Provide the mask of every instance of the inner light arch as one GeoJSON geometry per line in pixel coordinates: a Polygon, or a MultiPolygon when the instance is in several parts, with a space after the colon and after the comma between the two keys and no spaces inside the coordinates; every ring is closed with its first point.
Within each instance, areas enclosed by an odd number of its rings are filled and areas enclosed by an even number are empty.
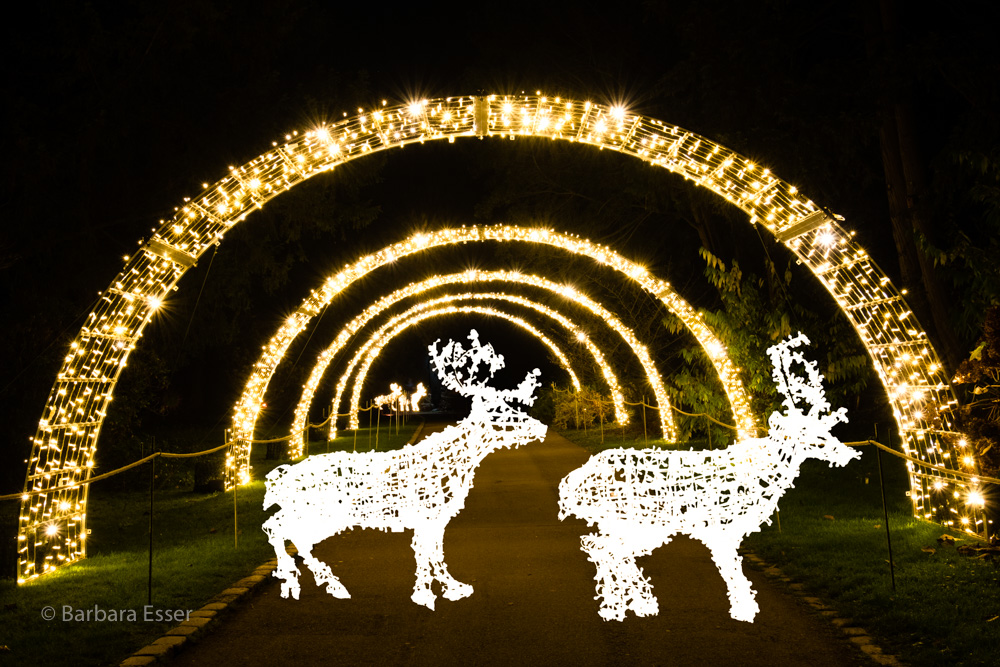
{"type": "MultiPolygon", "coordinates": [[[[666,169],[704,187],[746,212],[750,222],[770,231],[820,280],[857,332],[887,393],[899,430],[901,451],[933,466],[975,473],[977,464],[954,425],[955,395],[939,357],[900,293],[882,271],[833,216],[755,162],[698,134],[616,107],[540,95],[461,96],[386,105],[310,131],[289,133],[283,142],[205,187],[200,195],[185,200],[124,265],[72,341],[42,411],[28,463],[18,527],[18,582],[22,582],[85,556],[87,491],[99,434],[121,370],[150,319],[187,270],[232,227],[273,198],[312,177],[370,153],[412,143],[468,137],[542,137],[616,151],[666,169]]],[[[969,509],[951,498],[978,492],[978,485],[918,464],[908,464],[914,515],[951,524],[970,521],[969,509]]]]}
{"type": "MultiPolygon", "coordinates": [[[[599,368],[611,395],[618,424],[628,424],[628,418],[624,399],[616,376],[604,358],[603,354],[584,332],[575,324],[556,311],[519,296],[500,293],[467,293],[444,296],[423,302],[394,317],[377,329],[359,349],[342,373],[332,405],[334,411],[338,409],[344,388],[361,358],[368,359],[373,348],[377,349],[376,356],[382,348],[378,344],[381,338],[396,325],[428,309],[467,300],[503,301],[531,309],[553,319],[570,332],[577,340],[585,345],[599,368]]],[[[361,399],[361,391],[370,362],[363,366],[366,370],[357,373],[349,409],[349,429],[358,429],[358,415],[361,399]]],[[[335,420],[331,424],[330,439],[335,438],[335,420]]],[[[582,388],[576,380],[574,387],[577,392],[582,388]]]]}
{"type": "MultiPolygon", "coordinates": [[[[514,242],[545,245],[588,258],[625,276],[661,301],[688,329],[705,352],[714,367],[734,413],[738,439],[756,436],[756,427],[748,399],[736,368],[729,358],[725,347],[705,323],[702,315],[696,311],[665,282],[649,273],[647,269],[629,260],[610,249],[579,238],[547,229],[502,225],[497,226],[449,228],[414,235],[404,241],[386,247],[347,266],[314,290],[286,320],[265,346],[236,405],[233,423],[236,436],[226,460],[226,487],[248,477],[244,465],[248,460],[253,431],[270,379],[295,338],[339,293],[370,272],[405,257],[438,247],[481,242],[514,242]]],[[[657,396],[665,440],[674,440],[676,433],[666,394],[657,396]]]]}
{"type": "Polygon", "coordinates": [[[550,349],[560,360],[560,364],[572,377],[571,382],[576,377],[568,360],[557,345],[543,333],[531,324],[517,316],[489,306],[449,304],[427,310],[415,310],[401,315],[385,325],[378,335],[373,334],[352,360],[351,368],[342,375],[337,390],[342,392],[348,382],[355,366],[364,357],[355,376],[354,392],[359,405],[361,392],[371,366],[385,347],[406,330],[430,318],[459,314],[477,314],[504,319],[523,329],[535,337],[550,349]]]}
{"type": "MultiPolygon", "coordinates": [[[[433,276],[417,283],[412,283],[376,301],[345,326],[326,349],[318,355],[317,360],[304,386],[302,396],[295,410],[291,432],[294,438],[298,433],[304,433],[314,395],[327,368],[355,334],[371,320],[386,309],[406,298],[422,294],[429,290],[448,285],[493,282],[511,283],[530,286],[554,293],[589,311],[618,334],[633,351],[643,368],[661,411],[661,423],[672,423],[663,419],[672,419],[662,379],[645,346],[640,343],[631,329],[626,326],[612,313],[572,285],[557,283],[536,275],[522,273],[517,271],[487,271],[471,270],[462,273],[433,276]]],[[[296,458],[302,451],[299,446],[290,451],[291,458],[296,458]]],[[[331,438],[335,436],[335,431],[331,430],[331,438]]],[[[338,408],[335,404],[333,408],[335,414],[338,408]]]]}

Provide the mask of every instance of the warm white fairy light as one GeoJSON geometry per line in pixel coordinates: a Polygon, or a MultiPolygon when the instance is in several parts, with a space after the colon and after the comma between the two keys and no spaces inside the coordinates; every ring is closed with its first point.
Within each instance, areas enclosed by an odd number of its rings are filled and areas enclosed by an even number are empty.
{"type": "MultiPolygon", "coordinates": [[[[890,398],[902,439],[902,450],[930,464],[954,465],[944,453],[952,449],[955,439],[953,410],[958,404],[938,357],[924,331],[884,272],[834,219],[791,186],[754,162],[704,137],[669,124],[596,103],[539,95],[461,96],[418,101],[412,111],[407,104],[384,105],[373,112],[365,112],[304,132],[293,131],[266,151],[176,207],[173,219],[160,221],[151,238],[131,255],[71,344],[44,407],[30,454],[19,521],[18,578],[21,582],[85,556],[87,481],[90,477],[97,439],[120,372],[151,316],[187,270],[234,225],[278,195],[316,175],[367,154],[409,144],[466,137],[543,137],[613,150],[674,172],[727,200],[780,239],[829,290],[859,335],[890,398]],[[897,386],[904,381],[926,388],[926,407],[917,412],[894,395],[897,386]],[[65,522],[62,537],[46,538],[43,528],[56,519],[65,522]],[[78,513],[64,513],[57,506],[63,500],[82,507],[78,513]]],[[[916,465],[910,467],[911,494],[915,515],[927,518],[965,509],[942,499],[939,505],[925,502],[941,473],[916,465]]],[[[346,274],[323,288],[324,293],[341,291],[348,283],[346,274]]]]}
{"type": "Polygon", "coordinates": [[[398,383],[391,383],[390,388],[390,393],[385,395],[376,396],[372,401],[375,406],[380,409],[385,406],[389,406],[389,410],[397,411],[401,409],[401,402],[404,397],[404,393],[401,387],[398,383]]]}
{"type": "MultiPolygon", "coordinates": [[[[558,346],[540,331],[521,318],[488,306],[470,306],[447,305],[427,310],[416,307],[392,319],[372,335],[354,356],[338,383],[334,405],[338,404],[354,370],[360,364],[360,368],[356,374],[355,387],[352,397],[351,429],[359,428],[357,417],[361,391],[369,369],[384,348],[397,336],[409,328],[429,318],[460,314],[477,314],[504,319],[523,329],[543,343],[559,361],[560,365],[570,376],[571,383],[578,388],[579,382],[567,358],[558,346]]],[[[331,425],[331,439],[336,437],[335,426],[331,425]]]]}
{"type": "MultiPolygon", "coordinates": [[[[303,450],[306,424],[314,395],[327,368],[358,331],[375,317],[403,299],[419,295],[433,289],[452,284],[476,284],[484,282],[501,282],[532,286],[554,293],[589,311],[619,334],[637,357],[645,372],[659,408],[664,437],[673,436],[674,430],[672,413],[662,379],[645,346],[641,344],[633,332],[612,313],[582,292],[569,285],[557,283],[538,276],[512,271],[486,271],[471,270],[457,274],[438,275],[400,289],[374,302],[342,329],[331,344],[319,356],[303,389],[303,393],[295,410],[292,427],[293,443],[301,441],[302,445],[293,444],[290,454],[295,459],[303,450]]],[[[742,396],[743,390],[741,385],[726,392],[742,396]]],[[[624,407],[616,414],[624,415],[624,407]]],[[[602,369],[606,379],[609,374],[602,369]]],[[[427,243],[423,237],[420,243],[427,243]]]]}

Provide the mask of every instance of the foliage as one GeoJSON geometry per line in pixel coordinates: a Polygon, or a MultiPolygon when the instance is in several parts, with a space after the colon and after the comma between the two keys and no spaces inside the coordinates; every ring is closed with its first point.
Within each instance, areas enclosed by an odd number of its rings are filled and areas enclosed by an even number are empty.
{"type": "Polygon", "coordinates": [[[959,408],[960,429],[964,432],[980,463],[982,474],[993,477],[1000,477],[1000,306],[994,306],[987,314],[979,343],[968,359],[962,362],[953,381],[957,385],[971,385],[970,399],[959,408]]]}
{"type": "Polygon", "coordinates": [[[565,429],[571,426],[575,428],[587,428],[596,424],[610,424],[613,416],[614,404],[611,398],[588,386],[583,386],[579,392],[557,389],[553,386],[549,393],[554,407],[552,421],[552,425],[559,429],[565,429]]]}
{"type": "MultiPolygon", "coordinates": [[[[802,331],[808,335],[818,357],[827,361],[819,366],[825,378],[828,398],[834,406],[843,405],[849,397],[858,396],[871,379],[869,360],[861,343],[842,314],[832,307],[826,310],[832,314],[824,317],[802,303],[822,305],[813,286],[794,280],[790,260],[781,273],[771,259],[766,259],[764,277],[744,272],[736,259],[729,266],[702,247],[699,252],[706,262],[705,276],[718,293],[722,308],[701,311],[706,322],[725,344],[731,360],[740,371],[741,379],[749,394],[755,415],[768,415],[779,408],[780,402],[772,382],[770,362],[766,353],[767,348],[794,331],[802,331]]],[[[721,397],[710,389],[706,370],[674,376],[678,393],[703,405],[706,412],[725,415],[724,407],[719,412],[721,397]]],[[[696,351],[689,348],[682,353],[692,361],[696,351]]],[[[678,323],[667,321],[667,328],[676,327],[678,323]]]]}
{"type": "Polygon", "coordinates": [[[143,422],[163,411],[162,394],[169,384],[167,365],[154,349],[144,348],[130,356],[127,370],[122,375],[109,410],[107,419],[103,428],[98,460],[102,468],[109,470],[138,459],[143,450],[152,450],[147,441],[147,435],[142,431],[143,422]]]}

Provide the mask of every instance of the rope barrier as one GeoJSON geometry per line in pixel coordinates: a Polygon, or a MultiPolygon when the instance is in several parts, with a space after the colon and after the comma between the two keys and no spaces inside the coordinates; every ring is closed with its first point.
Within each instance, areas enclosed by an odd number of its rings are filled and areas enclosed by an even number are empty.
{"type": "MultiPolygon", "coordinates": [[[[844,443],[849,446],[858,446],[873,445],[888,453],[910,462],[923,468],[932,470],[946,476],[956,477],[967,481],[982,482],[1000,485],[1000,479],[953,470],[934,465],[917,459],[876,441],[870,440],[844,443]]],[[[689,417],[704,417],[721,426],[734,431],[739,430],[735,426],[721,422],[707,413],[689,413],[670,405],[673,411],[689,417]]],[[[630,406],[642,406],[652,409],[657,409],[642,401],[638,403],[624,403],[630,406]]],[[[553,387],[556,392],[572,393],[568,390],[563,390],[553,387]]],[[[766,432],[761,426],[757,428],[761,431],[766,432]]]]}
{"type": "Polygon", "coordinates": [[[16,499],[61,491],[76,488],[83,484],[88,484],[108,478],[149,462],[159,457],[170,458],[186,458],[197,457],[217,452],[228,447],[228,443],[221,446],[199,452],[183,453],[157,452],[119,468],[90,478],[86,481],[38,491],[31,491],[4,495],[0,495],[0,501],[16,499]]]}
{"type": "Polygon", "coordinates": [[[955,470],[951,470],[925,462],[893,449],[881,443],[871,440],[842,443],[854,447],[869,445],[873,445],[893,455],[918,465],[924,468],[928,468],[940,473],[957,477],[970,481],[974,481],[985,482],[993,484],[1000,484],[1000,479],[967,473],[955,470]]]}
{"type": "MultiPolygon", "coordinates": [[[[229,447],[229,443],[199,452],[185,453],[157,452],[112,471],[92,477],[83,482],[42,490],[0,495],[0,501],[18,499],[76,488],[83,484],[88,484],[108,478],[149,462],[158,457],[171,458],[194,458],[218,452],[229,447]]],[[[925,462],[893,449],[888,446],[872,440],[843,443],[853,447],[873,445],[886,452],[927,469],[969,481],[977,481],[1000,485],[1000,479],[948,469],[925,462]]],[[[697,417],[703,416],[724,427],[737,431],[736,427],[723,423],[704,413],[689,413],[673,408],[677,412],[686,416],[697,417]]],[[[267,440],[252,440],[251,444],[266,444],[290,440],[293,435],[267,440]]],[[[334,417],[350,416],[351,413],[331,415],[321,424],[308,424],[307,428],[319,428],[327,424],[334,417]]],[[[643,402],[637,403],[626,403],[626,405],[653,407],[643,402]]],[[[359,408],[359,411],[364,412],[374,409],[374,405],[367,408],[359,408]]]]}
{"type": "MultiPolygon", "coordinates": [[[[197,452],[185,453],[157,452],[119,468],[90,478],[85,481],[47,489],[9,494],[0,496],[0,501],[22,499],[29,497],[77,488],[81,485],[96,482],[116,475],[154,460],[158,457],[171,458],[194,458],[218,452],[229,447],[229,443],[206,450],[197,452]]],[[[290,440],[296,434],[291,434],[280,438],[265,440],[251,440],[250,444],[266,444],[290,440]]],[[[351,416],[349,412],[344,414],[332,414],[324,421],[318,424],[308,424],[305,429],[320,428],[328,423],[335,417],[351,416]]],[[[372,410],[374,406],[367,408],[358,408],[362,412],[372,410]]]]}

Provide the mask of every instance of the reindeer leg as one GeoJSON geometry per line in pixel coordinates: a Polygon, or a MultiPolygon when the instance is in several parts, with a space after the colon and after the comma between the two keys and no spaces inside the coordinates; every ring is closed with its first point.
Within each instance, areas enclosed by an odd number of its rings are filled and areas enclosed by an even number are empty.
{"type": "Polygon", "coordinates": [[[424,533],[425,526],[415,526],[414,531],[414,536],[411,543],[416,561],[416,579],[411,600],[434,611],[436,597],[431,588],[433,579],[431,562],[434,553],[433,536],[429,540],[427,532],[433,534],[433,529],[424,533]]]}
{"type": "Polygon", "coordinates": [[[658,604],[648,581],[634,559],[638,556],[647,554],[660,544],[638,545],[632,544],[614,535],[591,534],[581,538],[582,549],[596,565],[597,592],[601,605],[598,614],[605,620],[624,620],[627,610],[631,609],[638,616],[655,615],[658,611],[658,604]]]}
{"type": "Polygon", "coordinates": [[[443,590],[442,594],[444,598],[454,601],[468,597],[473,593],[473,586],[455,580],[448,570],[444,559],[443,548],[443,541],[446,524],[441,525],[435,524],[424,533],[428,536],[428,542],[431,548],[430,560],[429,564],[432,570],[432,576],[441,583],[443,590]]]}
{"type": "Polygon", "coordinates": [[[268,536],[268,541],[274,549],[277,563],[273,576],[281,580],[281,597],[286,598],[290,596],[294,599],[299,599],[300,585],[298,580],[299,572],[293,558],[286,552],[284,534],[282,530],[281,520],[284,514],[280,511],[268,519],[262,526],[263,529],[268,536]]]}
{"type": "Polygon", "coordinates": [[[334,574],[327,564],[319,560],[311,553],[314,543],[310,538],[301,538],[301,540],[293,540],[299,549],[299,554],[303,559],[304,563],[314,575],[317,586],[327,585],[327,592],[334,597],[347,600],[351,597],[348,591],[334,574]]]}
{"type": "Polygon", "coordinates": [[[751,623],[759,611],[759,607],[755,600],[755,593],[749,581],[744,575],[742,569],[742,560],[737,551],[740,542],[728,539],[717,540],[712,543],[706,543],[711,552],[712,558],[727,584],[730,606],[730,614],[733,619],[751,623]]]}

